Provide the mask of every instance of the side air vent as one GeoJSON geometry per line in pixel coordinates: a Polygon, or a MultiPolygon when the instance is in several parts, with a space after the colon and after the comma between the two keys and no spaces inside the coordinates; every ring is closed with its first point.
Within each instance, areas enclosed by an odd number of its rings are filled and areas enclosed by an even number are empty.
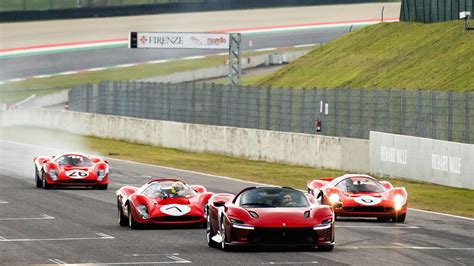
{"type": "Polygon", "coordinates": [[[249,211],[249,213],[251,216],[251,217],[255,218],[259,218],[259,216],[256,212],[252,211],[249,211]]]}
{"type": "Polygon", "coordinates": [[[310,211],[306,211],[305,210],[304,215],[305,218],[309,218],[310,216],[310,211]]]}

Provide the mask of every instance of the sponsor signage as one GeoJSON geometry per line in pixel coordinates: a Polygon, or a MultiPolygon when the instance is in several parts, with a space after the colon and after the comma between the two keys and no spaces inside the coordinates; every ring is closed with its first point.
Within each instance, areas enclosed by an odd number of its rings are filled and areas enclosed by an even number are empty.
{"type": "Polygon", "coordinates": [[[182,49],[229,49],[230,43],[230,35],[223,33],[183,33],[161,32],[131,32],[129,40],[129,48],[159,48],[182,49]]]}
{"type": "Polygon", "coordinates": [[[401,177],[450,186],[465,188],[474,189],[474,179],[472,178],[474,171],[474,144],[459,143],[433,139],[370,131],[370,172],[377,175],[387,175],[397,177],[401,177]]]}

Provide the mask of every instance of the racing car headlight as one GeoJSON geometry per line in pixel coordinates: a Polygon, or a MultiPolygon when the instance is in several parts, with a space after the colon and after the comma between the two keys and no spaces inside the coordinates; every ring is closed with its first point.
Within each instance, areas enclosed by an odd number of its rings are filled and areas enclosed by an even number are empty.
{"type": "Polygon", "coordinates": [[[56,170],[52,169],[49,171],[49,174],[50,178],[54,181],[56,181],[58,176],[56,170]]]}
{"type": "Polygon", "coordinates": [[[149,218],[149,216],[147,208],[145,205],[141,204],[142,205],[138,205],[136,209],[137,209],[137,211],[141,218],[145,219],[145,220],[149,218]]]}
{"type": "Polygon", "coordinates": [[[394,197],[393,202],[394,200],[394,207],[396,211],[398,211],[402,208],[404,201],[404,197],[402,195],[398,194],[397,193],[394,197]]]}
{"type": "Polygon", "coordinates": [[[333,220],[332,218],[329,218],[324,220],[323,219],[322,224],[331,224],[333,220]]]}
{"type": "Polygon", "coordinates": [[[101,169],[99,169],[97,173],[97,177],[100,182],[105,176],[105,170],[101,169]]]}
{"type": "Polygon", "coordinates": [[[338,202],[339,202],[340,199],[338,194],[334,193],[335,194],[331,194],[329,197],[329,201],[331,205],[333,205],[338,202]]]}
{"type": "Polygon", "coordinates": [[[331,228],[332,224],[333,218],[329,218],[324,220],[321,222],[322,223],[313,227],[313,230],[320,230],[327,229],[331,228]]]}
{"type": "Polygon", "coordinates": [[[248,230],[254,230],[254,227],[250,225],[246,224],[243,222],[239,220],[230,218],[231,224],[232,222],[232,227],[234,228],[248,230]]]}

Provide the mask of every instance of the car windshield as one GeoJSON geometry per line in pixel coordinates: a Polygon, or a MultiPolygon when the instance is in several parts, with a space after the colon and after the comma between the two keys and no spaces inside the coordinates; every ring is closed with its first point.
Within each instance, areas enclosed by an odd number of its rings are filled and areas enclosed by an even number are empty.
{"type": "Polygon", "coordinates": [[[55,161],[61,166],[66,166],[85,167],[90,167],[94,165],[94,163],[88,158],[81,155],[64,155],[60,157],[58,157],[55,161]]]}
{"type": "Polygon", "coordinates": [[[166,181],[162,182],[156,182],[152,183],[147,187],[143,190],[142,194],[148,197],[153,198],[182,198],[196,195],[196,192],[194,190],[184,183],[179,181],[166,181]]]}
{"type": "Polygon", "coordinates": [[[250,208],[280,207],[308,207],[309,203],[307,199],[303,193],[299,191],[293,189],[287,188],[256,188],[244,192],[240,195],[236,201],[239,206],[250,208]]]}
{"type": "Polygon", "coordinates": [[[344,192],[355,193],[366,193],[371,192],[380,193],[384,191],[384,187],[377,181],[373,179],[364,177],[351,177],[343,180],[339,182],[336,186],[338,188],[342,191],[344,192]]]}

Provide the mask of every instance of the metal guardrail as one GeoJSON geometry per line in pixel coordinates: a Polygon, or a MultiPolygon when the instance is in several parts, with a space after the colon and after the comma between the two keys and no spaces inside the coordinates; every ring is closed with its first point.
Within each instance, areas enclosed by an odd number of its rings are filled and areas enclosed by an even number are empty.
{"type": "Polygon", "coordinates": [[[430,91],[347,89],[294,89],[228,86],[224,85],[188,83],[182,84],[171,84],[144,82],[104,82],[98,85],[74,88],[69,94],[69,110],[85,112],[210,125],[217,125],[260,129],[368,139],[370,131],[376,131],[468,143],[474,143],[474,92],[459,93],[430,91]],[[316,131],[318,119],[322,130],[316,131]]]}

